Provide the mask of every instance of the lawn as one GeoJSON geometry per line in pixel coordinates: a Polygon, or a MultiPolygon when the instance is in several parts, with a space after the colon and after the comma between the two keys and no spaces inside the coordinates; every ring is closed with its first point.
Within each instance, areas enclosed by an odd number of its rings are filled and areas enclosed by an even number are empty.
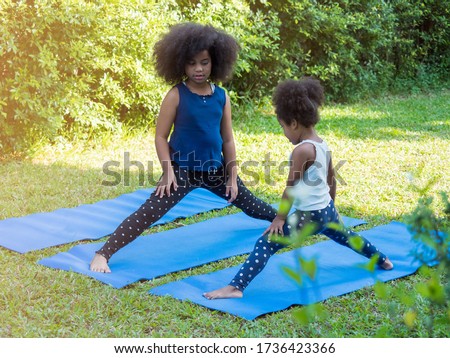
{"type": "MultiPolygon", "coordinates": [[[[370,287],[339,297],[331,298],[320,304],[327,316],[307,325],[301,324],[293,317],[296,307],[248,321],[167,297],[155,297],[147,294],[149,288],[196,274],[205,273],[239,264],[245,258],[237,257],[138,283],[118,290],[78,274],[50,269],[36,264],[38,260],[69,249],[74,243],[22,255],[0,248],[0,337],[373,337],[377,336],[402,337],[448,337],[448,325],[437,323],[432,334],[426,328],[430,314],[436,319],[445,317],[446,311],[429,312],[425,300],[420,297],[415,298],[420,313],[412,327],[403,324],[404,302],[394,296],[382,301],[370,287]]],[[[326,105],[322,112],[322,119],[317,128],[332,150],[339,181],[336,204],[341,214],[365,219],[369,223],[359,229],[365,229],[395,220],[400,220],[414,208],[419,196],[411,184],[422,186],[433,181],[429,194],[434,195],[441,191],[450,192],[449,152],[450,136],[450,91],[442,91],[402,98],[385,98],[349,105],[326,105]]],[[[16,217],[99,201],[151,185],[160,173],[153,142],[153,129],[135,131],[125,130],[121,133],[102,135],[88,141],[59,139],[51,145],[39,145],[26,157],[0,159],[0,219],[16,217]],[[112,161],[120,162],[121,182],[116,185],[103,185],[110,179],[103,169],[112,161]],[[143,175],[131,161],[139,161],[151,176],[143,175]]],[[[276,202],[283,190],[286,170],[283,164],[292,148],[283,135],[269,105],[234,108],[234,131],[242,177],[256,194],[270,202],[276,202]]],[[[412,292],[414,285],[426,279],[421,272],[408,277],[390,282],[388,286],[395,292],[412,292]]],[[[149,230],[155,232],[238,211],[232,207],[220,211],[208,213],[149,230]]],[[[324,239],[316,236],[311,242],[324,239]]]]}

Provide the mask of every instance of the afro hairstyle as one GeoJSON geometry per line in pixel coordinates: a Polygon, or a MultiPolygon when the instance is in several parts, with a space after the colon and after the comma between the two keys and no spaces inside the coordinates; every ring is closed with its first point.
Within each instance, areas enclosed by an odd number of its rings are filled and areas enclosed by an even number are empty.
{"type": "Polygon", "coordinates": [[[175,84],[181,82],[185,77],[185,65],[196,55],[200,52],[207,50],[211,56],[212,68],[210,79],[215,82],[225,82],[231,78],[234,64],[235,64],[240,47],[236,40],[231,36],[222,31],[217,29],[210,25],[204,25],[188,22],[172,26],[169,31],[155,44],[153,55],[158,75],[162,77],[168,84],[175,84]]]}
{"type": "Polygon", "coordinates": [[[294,120],[305,127],[313,126],[318,123],[319,118],[318,108],[323,104],[324,98],[324,91],[322,86],[319,81],[310,77],[306,77],[300,80],[285,80],[276,86],[272,99],[276,114],[278,119],[283,120],[287,125],[291,124],[294,120]]]}

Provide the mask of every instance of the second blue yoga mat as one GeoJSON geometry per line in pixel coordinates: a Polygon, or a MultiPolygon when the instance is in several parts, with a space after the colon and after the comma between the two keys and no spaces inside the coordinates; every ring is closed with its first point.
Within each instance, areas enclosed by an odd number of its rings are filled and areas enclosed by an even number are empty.
{"type": "MultiPolygon", "coordinates": [[[[122,195],[114,199],[106,200],[91,204],[87,204],[72,208],[65,208],[50,212],[34,214],[18,218],[11,218],[0,221],[0,246],[21,253],[32,251],[86,239],[98,239],[112,233],[122,221],[140,207],[155,189],[151,188],[138,190],[134,192],[122,195]]],[[[196,189],[190,193],[177,205],[153,225],[158,225],[211,210],[223,208],[229,204],[223,199],[204,189],[196,189]]]]}
{"type": "MultiPolygon", "coordinates": [[[[109,263],[112,273],[97,273],[89,270],[89,264],[94,254],[104,243],[79,244],[66,252],[59,253],[51,257],[42,259],[39,263],[52,268],[77,272],[91,277],[116,288],[120,288],[140,280],[149,280],[170,273],[190,268],[233,256],[247,253],[251,251],[257,239],[269,225],[268,221],[254,219],[241,212],[241,213],[214,218],[206,221],[149,235],[143,235],[120,250],[110,259],[109,263]]],[[[364,221],[351,218],[343,217],[344,224],[348,226],[354,226],[365,223],[364,221]]]]}
{"type": "Polygon", "coordinates": [[[240,265],[223,270],[208,274],[189,277],[183,280],[166,284],[152,289],[150,293],[154,295],[163,296],[168,295],[178,299],[192,302],[208,308],[232,314],[250,320],[265,314],[285,309],[293,305],[303,305],[315,303],[334,296],[339,296],[374,284],[377,280],[383,282],[412,274],[421,266],[410,253],[415,247],[415,243],[411,239],[411,235],[403,223],[393,222],[387,225],[376,227],[360,233],[388,255],[395,267],[391,272],[378,269],[372,273],[360,267],[368,260],[349,249],[329,240],[273,256],[266,267],[247,288],[242,299],[229,299],[207,300],[201,294],[227,285],[239,269],[240,265]],[[315,259],[318,268],[315,281],[304,280],[305,284],[301,287],[281,270],[284,265],[296,270],[298,265],[298,256],[308,260],[315,259]]]}

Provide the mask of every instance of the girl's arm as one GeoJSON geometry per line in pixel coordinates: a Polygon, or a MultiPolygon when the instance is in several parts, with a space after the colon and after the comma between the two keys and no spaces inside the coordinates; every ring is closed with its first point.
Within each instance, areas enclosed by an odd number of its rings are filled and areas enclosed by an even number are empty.
{"type": "Polygon", "coordinates": [[[289,192],[293,186],[297,181],[302,179],[305,171],[314,161],[316,155],[314,145],[309,143],[305,143],[295,148],[292,154],[291,160],[291,164],[285,189],[282,196],[282,210],[277,213],[277,215],[269,227],[264,231],[263,235],[267,233],[272,234],[276,234],[278,235],[283,233],[283,227],[293,202],[289,192]]]}
{"type": "Polygon", "coordinates": [[[169,149],[168,138],[175,119],[179,101],[179,96],[178,89],[172,88],[167,94],[161,105],[156,127],[155,144],[157,153],[163,172],[163,174],[156,188],[156,195],[162,197],[165,195],[170,196],[171,186],[176,191],[178,187],[171,163],[170,151],[169,149]]]}
{"type": "Polygon", "coordinates": [[[330,158],[329,167],[328,169],[327,182],[330,189],[330,195],[333,201],[335,201],[336,191],[336,180],[333,166],[331,156],[330,158]]]}
{"type": "Polygon", "coordinates": [[[226,102],[224,107],[223,116],[221,124],[221,134],[223,142],[222,150],[223,152],[225,163],[226,168],[225,169],[228,175],[226,186],[226,196],[231,198],[229,198],[228,202],[232,202],[236,198],[238,193],[237,180],[236,150],[232,128],[232,122],[231,107],[230,100],[228,95],[226,95],[226,102]]]}

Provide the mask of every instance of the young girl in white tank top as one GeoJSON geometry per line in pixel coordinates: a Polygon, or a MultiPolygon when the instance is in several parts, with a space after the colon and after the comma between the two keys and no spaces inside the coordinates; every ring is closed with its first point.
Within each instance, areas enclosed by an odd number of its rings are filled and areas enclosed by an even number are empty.
{"type": "Polygon", "coordinates": [[[314,223],[315,230],[313,234],[324,234],[334,241],[351,249],[368,258],[377,257],[377,264],[382,269],[389,270],[394,267],[389,259],[365,238],[347,228],[337,230],[335,225],[328,225],[334,223],[342,225],[340,217],[334,205],[336,190],[336,182],[333,169],[331,154],[326,143],[316,133],[315,126],[319,120],[318,110],[324,100],[323,89],[319,82],[311,78],[306,78],[300,81],[289,80],[277,85],[273,98],[277,117],[286,137],[295,146],[291,155],[291,164],[286,187],[282,197],[283,201],[289,203],[286,208],[283,204],[283,212],[280,210],[271,224],[257,241],[253,251],[232,280],[228,285],[217,290],[203,294],[207,299],[228,298],[238,298],[243,296],[243,291],[265,266],[272,255],[284,246],[280,243],[269,239],[273,235],[288,235],[294,230],[302,230],[308,223],[314,223]],[[352,236],[359,236],[360,245],[356,248],[350,244],[352,236]],[[293,206],[295,210],[291,215],[287,216],[293,206]]]}

